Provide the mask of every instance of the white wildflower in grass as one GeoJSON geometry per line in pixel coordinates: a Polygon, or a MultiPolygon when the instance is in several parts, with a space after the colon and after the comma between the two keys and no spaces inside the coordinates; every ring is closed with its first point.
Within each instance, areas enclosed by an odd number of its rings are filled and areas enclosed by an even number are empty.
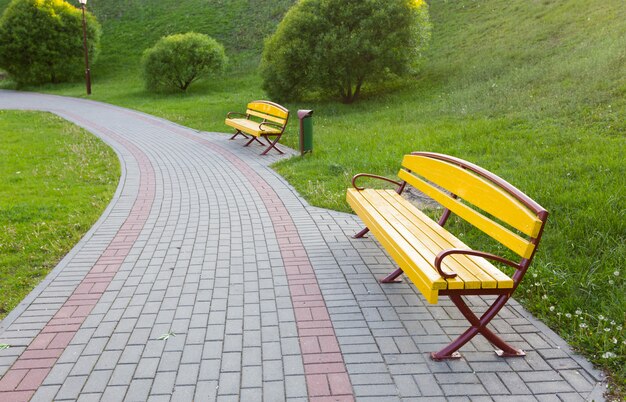
{"type": "Polygon", "coordinates": [[[552,313],[555,309],[555,307],[554,306],[550,306],[549,309],[552,313]]]}
{"type": "Polygon", "coordinates": [[[612,343],[615,344],[617,344],[617,338],[615,337],[612,338],[612,343]]]}
{"type": "Polygon", "coordinates": [[[613,272],[614,276],[618,277],[620,274],[620,272],[619,271],[615,271],[613,272]]]}
{"type": "Polygon", "coordinates": [[[609,327],[605,327],[604,330],[605,332],[609,332],[610,330],[610,328],[609,327]]]}
{"type": "Polygon", "coordinates": [[[614,285],[614,281],[611,279],[608,281],[609,285],[614,285]]]}
{"type": "Polygon", "coordinates": [[[557,316],[559,317],[563,314],[561,312],[557,312],[557,316]]]}
{"type": "Polygon", "coordinates": [[[535,282],[534,285],[534,286],[538,286],[541,284],[539,282],[535,282]]]}
{"type": "Polygon", "coordinates": [[[567,313],[566,312],[565,317],[569,319],[570,318],[573,316],[569,313],[567,313]]]}
{"type": "Polygon", "coordinates": [[[586,323],[581,323],[580,322],[579,327],[584,329],[585,327],[586,329],[587,325],[586,323]]]}
{"type": "Polygon", "coordinates": [[[619,331],[621,331],[622,330],[622,326],[620,325],[615,328],[619,331]]]}
{"type": "Polygon", "coordinates": [[[613,320],[609,323],[613,326],[616,324],[614,320],[613,320]]]}
{"type": "Polygon", "coordinates": [[[605,352],[602,356],[602,358],[607,359],[613,358],[616,357],[616,354],[612,352],[605,352]]]}
{"type": "Polygon", "coordinates": [[[603,315],[599,315],[598,318],[601,322],[602,321],[606,319],[605,318],[603,315]]]}
{"type": "Polygon", "coordinates": [[[533,278],[537,278],[538,274],[536,273],[534,273],[532,274],[533,278]]]}
{"type": "Polygon", "coordinates": [[[544,294],[543,296],[542,294],[542,299],[545,299],[543,300],[548,299],[548,296],[544,294]]]}
{"type": "Polygon", "coordinates": [[[575,311],[575,313],[577,316],[581,314],[582,314],[582,310],[578,309],[575,311]]]}

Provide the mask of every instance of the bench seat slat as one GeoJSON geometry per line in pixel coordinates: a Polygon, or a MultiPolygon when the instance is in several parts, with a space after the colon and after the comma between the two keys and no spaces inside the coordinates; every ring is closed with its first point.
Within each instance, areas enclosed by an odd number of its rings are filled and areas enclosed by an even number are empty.
{"type": "MultiPolygon", "coordinates": [[[[393,206],[399,213],[404,225],[408,227],[415,236],[429,248],[432,258],[428,259],[434,261],[437,252],[448,249],[460,247],[455,246],[447,239],[440,234],[441,231],[424,224],[424,220],[431,220],[426,216],[419,218],[414,214],[402,203],[393,196],[395,193],[382,192],[381,194],[385,198],[387,202],[393,202],[393,206]]],[[[442,265],[444,270],[449,268],[460,276],[465,283],[465,288],[477,288],[490,289],[497,288],[498,284],[498,280],[475,261],[477,257],[462,255],[452,255],[444,260],[442,265]]]]}
{"type": "Polygon", "coordinates": [[[392,256],[424,296],[429,303],[437,303],[439,289],[445,289],[447,286],[446,282],[439,275],[436,271],[414,269],[414,260],[422,260],[421,256],[411,248],[405,240],[399,236],[393,237],[393,231],[391,227],[374,208],[366,208],[367,203],[359,193],[355,190],[349,189],[347,195],[347,201],[362,219],[374,234],[378,240],[392,256]]]}
{"type": "MultiPolygon", "coordinates": [[[[464,243],[444,229],[422,212],[392,190],[386,190],[388,200],[392,200],[398,204],[397,208],[401,208],[404,213],[406,218],[414,222],[419,222],[418,227],[428,227],[431,233],[436,233],[437,237],[435,241],[441,250],[453,248],[464,249],[469,248],[464,243]]],[[[482,288],[513,288],[513,281],[511,278],[485,259],[481,257],[462,255],[453,255],[446,258],[455,258],[462,266],[469,262],[471,266],[476,268],[474,274],[482,280],[482,288]]]]}
{"type": "MultiPolygon", "coordinates": [[[[433,265],[437,252],[441,250],[430,238],[433,233],[427,230],[428,233],[424,233],[413,223],[407,219],[391,204],[384,197],[385,190],[376,190],[369,189],[362,191],[363,197],[381,213],[398,233],[421,255],[427,263],[428,269],[436,270],[433,265]]],[[[458,274],[456,278],[445,279],[448,283],[447,289],[477,289],[481,288],[480,280],[467,269],[457,262],[457,260],[451,258],[443,261],[443,267],[444,271],[451,271],[458,274]]]]}
{"type": "MultiPolygon", "coordinates": [[[[454,248],[469,249],[464,243],[452,235],[407,201],[392,190],[369,190],[380,194],[388,205],[387,210],[394,209],[400,213],[398,222],[411,230],[414,236],[408,241],[413,245],[421,243],[428,249],[429,259],[434,270],[434,258],[440,251],[454,248]]],[[[465,283],[464,289],[477,289],[510,288],[514,285],[512,279],[495,267],[485,259],[480,257],[464,255],[454,255],[444,259],[442,265],[444,270],[450,269],[457,274],[465,283]]],[[[454,289],[450,285],[448,289],[454,289]]]]}
{"type": "Polygon", "coordinates": [[[282,133],[280,129],[267,126],[263,126],[262,130],[259,129],[259,123],[254,121],[243,118],[232,118],[225,120],[225,124],[243,132],[258,137],[264,134],[277,134],[282,133]]]}

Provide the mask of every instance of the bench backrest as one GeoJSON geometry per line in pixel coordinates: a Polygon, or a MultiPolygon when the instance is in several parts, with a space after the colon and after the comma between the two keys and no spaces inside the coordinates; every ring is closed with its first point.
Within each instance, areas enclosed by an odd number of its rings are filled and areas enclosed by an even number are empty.
{"type": "Polygon", "coordinates": [[[281,105],[268,101],[253,101],[248,104],[246,114],[250,115],[285,126],[287,123],[289,115],[289,111],[281,105]]]}
{"type": "Polygon", "coordinates": [[[399,177],[406,182],[435,200],[447,209],[487,234],[522,257],[529,265],[549,213],[538,204],[506,181],[484,169],[460,159],[441,154],[417,152],[404,157],[399,177]]]}

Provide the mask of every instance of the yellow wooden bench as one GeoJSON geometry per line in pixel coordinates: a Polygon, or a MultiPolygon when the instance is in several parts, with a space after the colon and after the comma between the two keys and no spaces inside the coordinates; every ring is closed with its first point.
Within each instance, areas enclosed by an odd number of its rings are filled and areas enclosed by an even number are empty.
{"type": "Polygon", "coordinates": [[[367,227],[354,237],[361,238],[370,230],[400,267],[380,282],[386,283],[393,282],[403,273],[412,281],[429,303],[437,303],[439,295],[447,295],[472,325],[446,348],[430,356],[436,360],[461,357],[456,351],[479,332],[500,350],[496,352],[502,356],[523,356],[524,352],[509,345],[485,327],[506,303],[524,276],[533,258],[548,216],[547,211],[512,185],[490,172],[463,160],[442,154],[416,152],[404,157],[398,181],[370,174],[359,174],[353,177],[353,188],[347,190],[347,201],[367,227]],[[487,252],[473,250],[443,227],[452,212],[521,257],[519,263],[487,252]],[[445,210],[437,223],[400,195],[407,184],[419,190],[442,205],[445,210]],[[499,295],[490,307],[479,319],[462,299],[463,295],[499,295]],[[396,190],[368,189],[357,186],[356,179],[364,176],[380,179],[396,184],[396,190]],[[511,278],[495,266],[490,261],[516,268],[511,278]]]}
{"type": "Polygon", "coordinates": [[[233,139],[238,135],[243,135],[246,139],[248,134],[252,138],[243,146],[247,146],[256,141],[264,145],[259,139],[259,137],[265,138],[269,145],[268,148],[263,151],[261,155],[265,155],[269,150],[273,148],[281,154],[284,154],[276,145],[284,132],[289,116],[289,111],[281,105],[268,101],[260,100],[251,102],[247,106],[246,113],[228,112],[225,124],[234,128],[237,132],[229,139],[233,139]],[[268,137],[275,138],[271,141],[268,137]]]}

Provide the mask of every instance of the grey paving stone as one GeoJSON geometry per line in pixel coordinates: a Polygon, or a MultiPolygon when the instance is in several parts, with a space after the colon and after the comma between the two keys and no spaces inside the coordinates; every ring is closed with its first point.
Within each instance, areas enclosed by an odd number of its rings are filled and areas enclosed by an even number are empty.
{"type": "Polygon", "coordinates": [[[108,386],[102,395],[101,400],[104,401],[109,401],[113,402],[120,401],[124,401],[128,386],[108,386]]]}
{"type": "Polygon", "coordinates": [[[153,379],[133,379],[130,384],[128,388],[126,396],[127,400],[132,401],[146,401],[150,392],[152,385],[153,379]]]}
{"type": "Polygon", "coordinates": [[[435,377],[431,374],[420,374],[414,376],[415,381],[419,389],[422,396],[428,396],[430,397],[435,396],[439,396],[443,395],[443,391],[436,381],[435,377]]]}
{"type": "Polygon", "coordinates": [[[220,367],[220,361],[216,359],[211,360],[202,360],[200,366],[199,381],[216,381],[219,379],[220,367]]]}
{"type": "Polygon", "coordinates": [[[218,395],[239,395],[241,374],[236,372],[232,373],[220,373],[219,381],[218,386],[218,395]]]}
{"type": "Polygon", "coordinates": [[[284,377],[283,370],[283,364],[281,360],[271,360],[263,362],[263,382],[281,381],[284,377]]]}
{"type": "Polygon", "coordinates": [[[171,395],[173,391],[174,386],[177,374],[174,370],[170,372],[157,372],[150,393],[152,395],[158,395],[162,394],[171,395]]]}
{"type": "Polygon", "coordinates": [[[73,367],[73,364],[69,363],[64,364],[56,364],[51,370],[43,381],[43,385],[58,385],[63,384],[73,367]]]}
{"type": "Polygon", "coordinates": [[[31,399],[32,402],[46,402],[54,400],[55,395],[57,394],[61,386],[59,385],[41,385],[37,390],[31,399]]]}
{"type": "Polygon", "coordinates": [[[102,393],[105,389],[110,379],[112,374],[112,370],[98,370],[90,373],[84,387],[82,391],[86,393],[102,393]]]}
{"type": "Polygon", "coordinates": [[[512,394],[530,394],[531,392],[527,385],[520,377],[517,373],[511,373],[498,373],[499,377],[512,394]]]}
{"type": "Polygon", "coordinates": [[[194,401],[194,396],[196,388],[194,385],[184,386],[177,385],[174,389],[174,391],[170,400],[183,402],[187,401],[191,402],[194,401]]]}
{"type": "Polygon", "coordinates": [[[137,379],[147,378],[152,379],[155,377],[159,363],[160,358],[143,358],[139,362],[135,371],[134,378],[137,379]]]}
{"type": "Polygon", "coordinates": [[[81,393],[77,401],[80,402],[98,402],[102,399],[102,394],[100,393],[88,393],[84,392],[82,393],[81,393]]]}
{"type": "Polygon", "coordinates": [[[263,402],[279,402],[285,400],[285,386],[283,381],[272,381],[264,383],[263,392],[263,402]]]}
{"type": "Polygon", "coordinates": [[[137,367],[137,364],[118,364],[113,371],[108,385],[117,386],[128,386],[131,382],[133,378],[135,371],[137,367]]]}
{"type": "Polygon", "coordinates": [[[84,385],[87,380],[87,375],[81,376],[69,376],[64,382],[55,397],[55,399],[59,400],[68,399],[77,399],[84,385]]]}
{"type": "Polygon", "coordinates": [[[285,378],[285,382],[286,398],[307,398],[307,387],[304,375],[286,375],[285,378]]]}
{"type": "Polygon", "coordinates": [[[94,368],[99,357],[100,356],[80,356],[75,364],[69,374],[73,376],[84,375],[89,375],[94,368]]]}

